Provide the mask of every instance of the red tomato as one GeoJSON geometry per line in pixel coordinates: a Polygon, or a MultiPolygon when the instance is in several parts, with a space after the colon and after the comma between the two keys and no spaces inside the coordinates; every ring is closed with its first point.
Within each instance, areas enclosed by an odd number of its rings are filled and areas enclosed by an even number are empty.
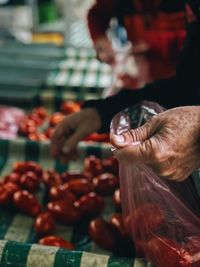
{"type": "Polygon", "coordinates": [[[69,250],[74,250],[75,248],[74,244],[71,243],[58,236],[47,236],[43,238],[38,241],[39,244],[49,246],[53,246],[63,248],[69,250]]]}
{"type": "Polygon", "coordinates": [[[64,188],[69,190],[77,196],[81,196],[86,194],[92,191],[93,188],[91,183],[86,179],[74,179],[76,180],[71,180],[64,184],[63,187],[64,188]]]}
{"type": "Polygon", "coordinates": [[[40,213],[37,217],[34,226],[34,228],[37,234],[41,235],[45,235],[50,233],[54,230],[55,226],[55,222],[53,217],[51,213],[49,212],[42,212],[44,213],[40,213]]]}
{"type": "Polygon", "coordinates": [[[89,225],[89,235],[92,240],[98,245],[104,249],[109,250],[113,250],[117,244],[117,240],[115,232],[110,224],[100,218],[95,218],[97,219],[92,220],[89,225]]]}
{"type": "Polygon", "coordinates": [[[32,113],[35,114],[37,114],[41,119],[45,119],[47,116],[48,115],[46,109],[43,107],[38,107],[34,109],[33,109],[32,113]]]}
{"type": "Polygon", "coordinates": [[[51,187],[50,191],[49,192],[49,198],[52,200],[59,200],[64,199],[69,202],[74,203],[75,200],[76,202],[76,198],[74,194],[67,189],[63,188],[62,184],[61,186],[57,187],[51,187]]]}
{"type": "Polygon", "coordinates": [[[49,202],[47,206],[49,211],[50,212],[51,212],[57,222],[61,223],[65,225],[70,225],[75,223],[79,221],[81,217],[79,209],[72,204],[73,203],[68,202],[64,199],[62,200],[56,200],[58,201],[49,202]]]}
{"type": "Polygon", "coordinates": [[[118,178],[114,175],[110,173],[103,173],[98,176],[94,177],[92,182],[94,187],[95,192],[97,192],[103,195],[109,195],[113,193],[118,186],[119,188],[119,182],[118,178]]]}
{"type": "Polygon", "coordinates": [[[185,251],[181,245],[172,240],[165,238],[160,237],[156,237],[145,243],[144,244],[145,253],[148,260],[155,264],[156,266],[163,267],[174,267],[178,266],[191,267],[192,265],[188,261],[185,256],[185,251]]]}
{"type": "Polygon", "coordinates": [[[96,176],[102,173],[103,171],[102,172],[102,167],[101,160],[94,156],[90,156],[84,160],[84,173],[86,172],[87,174],[87,172],[91,173],[91,176],[96,176]]]}
{"type": "Polygon", "coordinates": [[[80,111],[80,104],[77,103],[73,101],[65,101],[67,102],[63,102],[60,109],[61,109],[62,112],[66,114],[69,114],[80,111]]]}
{"type": "Polygon", "coordinates": [[[42,180],[44,184],[45,184],[48,189],[54,186],[58,186],[62,184],[62,181],[60,175],[57,171],[50,169],[43,172],[42,180]]]}
{"type": "Polygon", "coordinates": [[[58,124],[64,119],[65,115],[59,112],[57,112],[52,115],[51,116],[49,119],[49,125],[52,126],[56,126],[58,124]]]}
{"type": "Polygon", "coordinates": [[[28,138],[33,141],[44,141],[48,140],[48,138],[45,134],[36,132],[34,133],[32,133],[28,134],[28,138]]]}
{"type": "Polygon", "coordinates": [[[20,187],[16,184],[12,182],[6,182],[6,184],[5,182],[3,186],[5,189],[6,190],[13,196],[13,195],[16,191],[20,190],[20,187]]]}
{"type": "Polygon", "coordinates": [[[45,136],[49,139],[51,139],[53,135],[53,133],[55,129],[50,127],[51,128],[49,128],[44,132],[45,136]]]}
{"type": "Polygon", "coordinates": [[[40,126],[43,122],[43,119],[36,114],[34,113],[30,113],[32,114],[29,114],[27,118],[30,120],[34,121],[36,125],[36,126],[40,126]]]}
{"type": "Polygon", "coordinates": [[[37,216],[41,211],[41,207],[36,198],[32,194],[25,190],[21,191],[20,189],[19,191],[15,192],[13,196],[14,203],[15,207],[19,209],[22,212],[27,215],[29,215],[33,217],[37,216]]]}
{"type": "Polygon", "coordinates": [[[68,180],[79,179],[86,178],[84,174],[80,172],[76,171],[70,172],[65,171],[67,172],[63,172],[61,175],[61,178],[64,183],[70,181],[68,180]]]}
{"type": "Polygon", "coordinates": [[[36,123],[32,120],[28,119],[26,119],[22,121],[19,128],[19,132],[22,134],[27,135],[33,133],[35,133],[37,129],[36,123]]]}
{"type": "Polygon", "coordinates": [[[113,227],[122,239],[129,239],[130,237],[126,229],[124,224],[124,220],[121,214],[117,213],[115,214],[113,214],[109,222],[113,227]]]}
{"type": "Polygon", "coordinates": [[[102,134],[95,133],[91,134],[84,139],[84,141],[88,141],[99,142],[109,142],[110,140],[110,134],[102,134]]]}
{"type": "Polygon", "coordinates": [[[118,175],[119,171],[119,167],[117,159],[113,157],[109,157],[111,158],[104,159],[102,160],[103,172],[108,172],[113,174],[118,175]]]}
{"type": "Polygon", "coordinates": [[[93,192],[91,192],[86,195],[83,196],[73,204],[80,209],[82,215],[85,216],[95,216],[99,215],[102,211],[104,207],[105,203],[104,204],[104,199],[100,196],[93,192]]]}
{"type": "Polygon", "coordinates": [[[14,193],[20,189],[17,184],[11,182],[7,182],[5,183],[4,184],[0,186],[0,205],[1,205],[5,206],[3,205],[11,204],[13,197],[14,193]]]}
{"type": "Polygon", "coordinates": [[[32,193],[36,192],[39,189],[40,183],[37,175],[31,171],[29,171],[25,173],[21,176],[20,181],[21,186],[25,189],[32,193]]]}
{"type": "Polygon", "coordinates": [[[13,172],[9,174],[4,177],[5,182],[10,182],[20,185],[20,181],[21,175],[19,173],[13,172]]]}
{"type": "Polygon", "coordinates": [[[155,232],[161,227],[165,224],[165,215],[163,211],[158,204],[149,203],[147,204],[141,205],[141,206],[135,209],[134,209],[132,214],[130,214],[131,218],[131,229],[132,233],[135,238],[143,239],[147,239],[152,238],[152,232],[155,232]]]}
{"type": "Polygon", "coordinates": [[[121,198],[120,189],[116,189],[118,190],[115,190],[113,197],[113,202],[117,210],[121,210],[121,198]]]}
{"type": "Polygon", "coordinates": [[[33,161],[28,161],[24,162],[16,162],[13,166],[13,172],[16,172],[22,175],[23,174],[26,172],[31,171],[33,172],[40,178],[42,174],[42,170],[41,166],[37,163],[33,161]]]}

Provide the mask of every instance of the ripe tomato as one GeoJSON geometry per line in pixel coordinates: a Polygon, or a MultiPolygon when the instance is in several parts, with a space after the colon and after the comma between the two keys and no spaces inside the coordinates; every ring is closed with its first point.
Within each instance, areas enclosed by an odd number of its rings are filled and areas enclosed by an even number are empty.
{"type": "Polygon", "coordinates": [[[54,130],[55,130],[55,129],[51,127],[47,129],[46,130],[44,133],[47,138],[50,139],[52,138],[54,130]]]}
{"type": "Polygon", "coordinates": [[[20,184],[22,187],[23,188],[27,190],[32,193],[36,192],[39,189],[40,183],[37,175],[31,171],[29,171],[25,173],[21,176],[20,180],[20,184]]]}
{"type": "Polygon", "coordinates": [[[58,236],[47,236],[43,238],[38,241],[39,244],[49,246],[53,246],[63,248],[69,250],[74,250],[75,248],[74,244],[71,243],[58,236]]]}
{"type": "Polygon", "coordinates": [[[101,160],[96,157],[92,155],[88,157],[84,160],[84,173],[89,173],[87,172],[91,173],[91,176],[96,176],[102,173],[103,172],[102,167],[101,160]]]}
{"type": "Polygon", "coordinates": [[[19,209],[22,212],[27,215],[29,215],[33,217],[37,216],[41,211],[41,207],[36,198],[32,194],[25,190],[21,191],[20,189],[19,191],[15,192],[13,196],[13,199],[15,207],[19,209]]]}
{"type": "Polygon", "coordinates": [[[74,179],[76,180],[71,180],[64,184],[63,187],[64,188],[69,190],[77,196],[79,197],[88,193],[92,191],[93,188],[91,182],[86,179],[74,179]]]}
{"type": "Polygon", "coordinates": [[[68,171],[64,172],[61,174],[61,178],[64,183],[70,181],[68,180],[79,179],[86,178],[84,174],[81,172],[76,171],[70,172],[66,172],[68,171]]]}
{"type": "Polygon", "coordinates": [[[7,205],[12,203],[12,201],[14,193],[20,189],[18,185],[14,183],[10,182],[8,182],[4,183],[4,184],[0,186],[0,205],[7,205]]]}
{"type": "Polygon", "coordinates": [[[45,235],[50,233],[54,230],[55,226],[55,222],[53,217],[51,213],[49,212],[43,212],[38,215],[35,222],[34,227],[35,230],[38,235],[45,235]]]}
{"type": "Polygon", "coordinates": [[[75,223],[79,221],[81,217],[81,215],[79,209],[72,204],[73,203],[67,202],[64,198],[63,200],[59,200],[51,202],[48,203],[47,207],[49,212],[51,212],[57,222],[58,222],[65,225],[70,225],[75,223]]]}
{"type": "Polygon", "coordinates": [[[62,181],[60,175],[57,171],[50,169],[43,172],[42,180],[44,184],[45,184],[48,189],[54,186],[58,186],[62,184],[62,181]]]}
{"type": "Polygon", "coordinates": [[[33,114],[37,114],[41,119],[45,119],[47,116],[48,115],[46,109],[43,107],[36,107],[38,108],[34,108],[32,112],[33,114]]]}
{"type": "Polygon", "coordinates": [[[35,133],[37,129],[37,127],[36,123],[32,120],[26,118],[26,119],[22,121],[19,128],[19,132],[22,134],[27,135],[33,133],[35,133]]]}
{"type": "Polygon", "coordinates": [[[4,177],[4,181],[6,182],[10,182],[20,185],[20,181],[21,175],[20,174],[16,172],[13,172],[9,174],[4,177]]]}
{"type": "Polygon", "coordinates": [[[119,171],[119,167],[117,159],[113,157],[109,157],[111,158],[107,158],[102,160],[103,172],[108,172],[113,174],[118,175],[119,171]]]}
{"type": "Polygon", "coordinates": [[[48,140],[48,138],[45,134],[36,132],[34,133],[32,133],[28,134],[28,138],[33,141],[44,141],[48,140]]]}
{"type": "Polygon", "coordinates": [[[43,122],[43,119],[40,117],[35,113],[30,113],[32,114],[29,114],[27,118],[30,120],[34,121],[36,125],[36,126],[40,126],[43,122]]]}
{"type": "Polygon", "coordinates": [[[109,223],[110,223],[122,239],[129,239],[130,237],[126,229],[124,224],[124,220],[121,214],[117,213],[115,215],[114,213],[110,219],[109,223]]]}
{"type": "Polygon", "coordinates": [[[98,245],[104,249],[109,250],[113,250],[117,244],[117,240],[115,232],[112,227],[109,223],[100,218],[95,218],[97,219],[92,220],[89,225],[89,230],[88,228],[90,238],[98,245]]]}
{"type": "Polygon", "coordinates": [[[108,195],[112,194],[119,185],[119,181],[117,177],[114,175],[110,173],[103,173],[98,176],[94,177],[92,182],[94,187],[95,192],[99,193],[103,195],[108,195]]]}
{"type": "Polygon", "coordinates": [[[102,211],[104,207],[105,203],[104,204],[104,199],[100,196],[93,192],[91,192],[83,196],[73,204],[80,209],[82,215],[85,216],[89,216],[91,217],[99,215],[102,211]]]}
{"type": "Polygon", "coordinates": [[[54,113],[54,114],[50,116],[49,121],[49,125],[54,127],[55,126],[58,124],[64,119],[65,115],[60,112],[58,112],[54,113]]]}
{"type": "Polygon", "coordinates": [[[50,191],[49,192],[49,197],[52,201],[55,200],[59,200],[64,199],[69,202],[74,203],[75,200],[76,202],[76,198],[74,194],[67,189],[65,189],[62,185],[58,187],[51,187],[50,191]]]}
{"type": "Polygon", "coordinates": [[[33,172],[40,178],[42,174],[42,170],[41,166],[37,163],[33,161],[28,161],[24,162],[16,162],[13,166],[13,172],[16,172],[22,175],[23,174],[28,171],[32,171],[33,172]]]}
{"type": "Polygon", "coordinates": [[[113,202],[117,210],[121,210],[121,198],[120,189],[116,189],[118,190],[115,190],[113,197],[113,202]]]}
{"type": "Polygon", "coordinates": [[[67,102],[63,102],[60,108],[63,113],[65,114],[69,114],[80,111],[80,104],[76,103],[78,102],[70,101],[65,101],[67,102]]]}
{"type": "Polygon", "coordinates": [[[95,133],[91,134],[85,138],[84,137],[84,141],[88,141],[99,142],[109,142],[110,140],[110,135],[108,134],[102,134],[95,133]]]}

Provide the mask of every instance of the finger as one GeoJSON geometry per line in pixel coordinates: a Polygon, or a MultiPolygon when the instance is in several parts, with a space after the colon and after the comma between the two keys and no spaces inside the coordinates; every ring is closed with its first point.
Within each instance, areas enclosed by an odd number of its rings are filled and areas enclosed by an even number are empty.
{"type": "Polygon", "coordinates": [[[154,129],[154,123],[152,124],[151,125],[148,121],[147,123],[140,127],[136,129],[132,130],[126,132],[121,135],[117,135],[111,134],[111,138],[110,140],[112,145],[117,148],[122,148],[126,146],[131,144],[140,142],[144,141],[149,138],[152,134],[152,130],[154,129]]]}
{"type": "Polygon", "coordinates": [[[61,150],[63,154],[68,155],[72,153],[76,148],[77,144],[85,137],[86,137],[87,134],[83,128],[84,127],[79,127],[81,128],[77,128],[75,132],[71,134],[71,135],[63,144],[63,148],[62,146],[61,150]]]}
{"type": "Polygon", "coordinates": [[[156,162],[157,155],[158,153],[158,149],[156,135],[155,137],[151,137],[151,138],[147,140],[142,143],[137,143],[129,145],[124,148],[120,149],[118,149],[114,152],[119,161],[126,163],[130,163],[132,164],[137,163],[141,163],[152,164],[156,162]]]}

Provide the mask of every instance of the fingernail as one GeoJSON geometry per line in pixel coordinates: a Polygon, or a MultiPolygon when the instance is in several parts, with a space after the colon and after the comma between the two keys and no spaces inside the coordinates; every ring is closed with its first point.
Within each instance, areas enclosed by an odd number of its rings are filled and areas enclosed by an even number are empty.
{"type": "Polygon", "coordinates": [[[124,143],[125,140],[123,135],[114,135],[115,141],[119,143],[124,143]]]}
{"type": "Polygon", "coordinates": [[[67,146],[65,146],[62,148],[62,152],[65,154],[69,154],[70,150],[67,146]]]}

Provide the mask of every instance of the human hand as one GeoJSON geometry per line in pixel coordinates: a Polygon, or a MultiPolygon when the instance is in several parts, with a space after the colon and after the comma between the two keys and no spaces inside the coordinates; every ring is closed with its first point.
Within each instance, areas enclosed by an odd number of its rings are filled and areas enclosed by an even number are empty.
{"type": "Polygon", "coordinates": [[[119,160],[125,164],[128,163],[134,164],[140,163],[149,165],[158,175],[163,176],[169,179],[177,181],[183,181],[194,171],[200,167],[200,106],[187,106],[185,107],[180,107],[169,110],[152,117],[149,121],[142,126],[134,130],[131,130],[119,136],[111,135],[111,142],[113,146],[117,148],[114,153],[119,160]]]}
{"type": "Polygon", "coordinates": [[[101,126],[101,120],[99,115],[96,109],[92,108],[85,108],[79,112],[68,115],[56,128],[53,135],[51,142],[51,154],[56,157],[57,157],[64,163],[65,163],[72,159],[75,159],[77,154],[76,147],[79,141],[90,134],[94,132],[99,130],[101,126]]]}
{"type": "Polygon", "coordinates": [[[110,41],[109,41],[107,37],[101,36],[103,37],[98,38],[94,43],[94,48],[96,51],[97,59],[108,64],[113,65],[115,62],[115,53],[112,47],[112,45],[110,41]]]}

